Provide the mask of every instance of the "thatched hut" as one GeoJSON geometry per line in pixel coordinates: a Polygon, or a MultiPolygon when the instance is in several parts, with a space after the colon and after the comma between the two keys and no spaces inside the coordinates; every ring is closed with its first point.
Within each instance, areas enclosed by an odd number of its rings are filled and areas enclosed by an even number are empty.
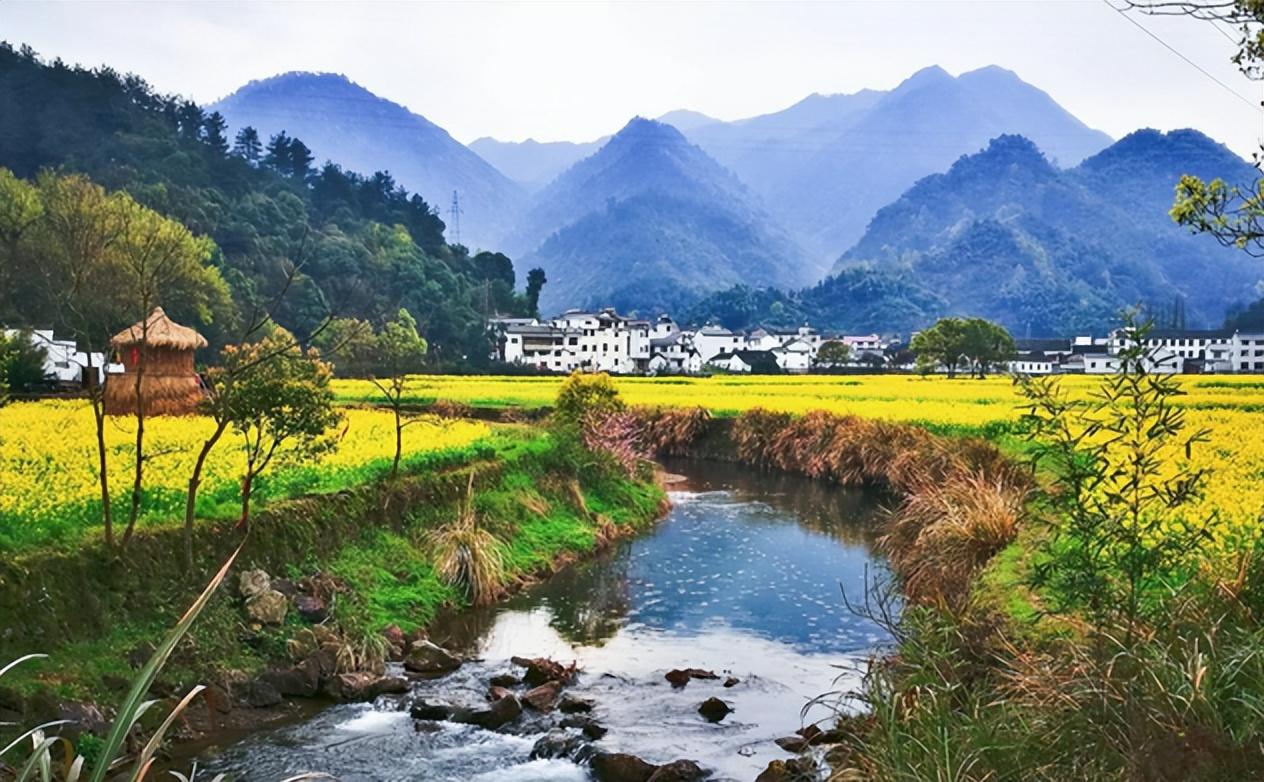
{"type": "Polygon", "coordinates": [[[110,346],[118,353],[124,372],[109,375],[104,391],[105,412],[111,415],[135,414],[137,403],[137,377],[140,376],[140,392],[146,415],[184,415],[194,413],[205,394],[194,368],[194,350],[207,346],[207,340],[194,330],[178,324],[169,319],[161,307],[156,307],[146,320],[133,325],[113,337],[110,346]]]}

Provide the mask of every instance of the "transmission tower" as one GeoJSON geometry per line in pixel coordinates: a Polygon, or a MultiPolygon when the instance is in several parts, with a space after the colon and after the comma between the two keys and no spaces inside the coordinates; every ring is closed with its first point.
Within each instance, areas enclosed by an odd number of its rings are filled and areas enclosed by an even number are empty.
{"type": "Polygon", "coordinates": [[[463,211],[459,204],[458,194],[455,189],[452,196],[452,200],[449,212],[449,219],[448,226],[451,244],[459,245],[461,243],[460,236],[460,216],[463,211]]]}

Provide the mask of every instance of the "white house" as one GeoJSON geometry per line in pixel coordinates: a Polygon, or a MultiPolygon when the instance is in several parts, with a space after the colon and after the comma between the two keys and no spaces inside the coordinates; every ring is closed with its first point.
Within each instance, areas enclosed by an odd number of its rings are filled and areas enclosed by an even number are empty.
{"type": "Polygon", "coordinates": [[[708,358],[719,355],[728,354],[747,349],[748,345],[746,336],[715,324],[707,324],[693,333],[693,343],[701,355],[708,358]]]}
{"type": "Polygon", "coordinates": [[[103,382],[106,374],[123,371],[120,364],[107,364],[105,355],[100,352],[87,353],[79,350],[74,340],[56,339],[53,330],[34,330],[26,332],[11,329],[4,332],[5,339],[13,339],[24,333],[28,334],[30,343],[44,352],[44,374],[47,379],[61,387],[81,387],[93,374],[97,383],[103,382]],[[92,375],[86,374],[90,365],[92,369],[92,375]]]}
{"type": "Polygon", "coordinates": [[[771,350],[776,360],[778,365],[783,371],[791,373],[806,373],[811,369],[816,353],[816,348],[804,340],[795,338],[771,350]]]}
{"type": "Polygon", "coordinates": [[[702,356],[693,343],[692,335],[686,332],[676,331],[667,336],[650,338],[650,358],[646,369],[655,374],[696,374],[702,370],[702,356]]]}
{"type": "Polygon", "coordinates": [[[740,350],[732,352],[717,354],[705,363],[716,370],[735,373],[756,373],[767,374],[777,372],[780,368],[775,355],[772,351],[740,350]]]}

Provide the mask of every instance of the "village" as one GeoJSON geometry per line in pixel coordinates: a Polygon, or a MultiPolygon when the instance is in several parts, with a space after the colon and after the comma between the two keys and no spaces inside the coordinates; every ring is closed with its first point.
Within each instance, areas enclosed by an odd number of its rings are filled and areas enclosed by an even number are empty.
{"type": "MultiPolygon", "coordinates": [[[[601,372],[625,375],[696,375],[713,372],[759,374],[853,371],[912,371],[918,368],[915,354],[899,336],[823,334],[806,323],[794,329],[764,327],[739,332],[711,323],[696,329],[682,328],[667,314],[652,321],[622,316],[610,308],[596,312],[569,310],[554,319],[493,318],[488,323],[496,343],[495,361],[554,373],[601,372]]],[[[1264,373],[1264,334],[1242,333],[1235,330],[1154,329],[1147,335],[1150,371],[1178,374],[1264,373]]],[[[1012,373],[1028,375],[1077,374],[1111,374],[1119,371],[1118,353],[1124,337],[1117,331],[1105,336],[1015,340],[1016,352],[1004,365],[1012,373]]]]}

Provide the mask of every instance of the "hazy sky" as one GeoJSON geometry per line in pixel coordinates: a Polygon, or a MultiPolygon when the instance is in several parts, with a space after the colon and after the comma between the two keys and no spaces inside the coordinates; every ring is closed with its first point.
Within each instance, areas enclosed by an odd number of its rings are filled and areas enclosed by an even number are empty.
{"type": "Polygon", "coordinates": [[[936,63],[954,74],[988,64],[1005,66],[1046,91],[1083,121],[1118,137],[1138,127],[1197,127],[1249,157],[1262,135],[1261,84],[1249,82],[1227,61],[1234,49],[1227,32],[1186,19],[1133,17],[1164,41],[1256,104],[1252,106],[1226,91],[1099,0],[783,3],[685,2],[423,3],[35,2],[0,0],[0,39],[30,44],[44,56],[139,73],[159,89],[209,103],[250,80],[289,70],[339,71],[376,93],[406,105],[467,142],[485,134],[508,140],[588,140],[617,129],[633,115],[655,116],[682,107],[729,119],[778,110],[813,92],[831,93],[891,87],[920,67],[936,63]]]}

